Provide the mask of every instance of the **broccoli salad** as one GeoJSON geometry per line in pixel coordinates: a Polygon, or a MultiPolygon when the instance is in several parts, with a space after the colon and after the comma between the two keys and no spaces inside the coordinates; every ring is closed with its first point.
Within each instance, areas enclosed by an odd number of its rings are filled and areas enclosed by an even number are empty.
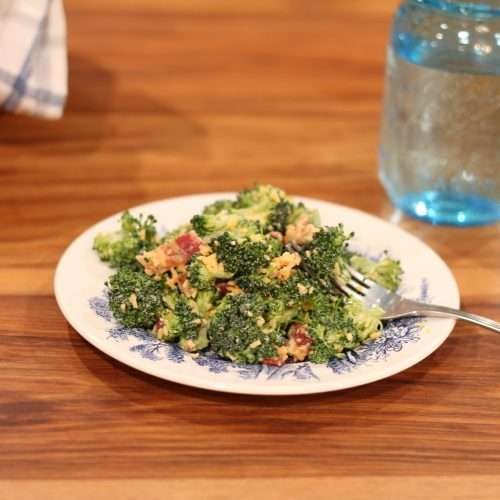
{"type": "Polygon", "coordinates": [[[341,294],[335,284],[349,278],[345,265],[351,265],[375,281],[392,290],[398,289],[402,272],[399,262],[385,254],[376,262],[351,251],[347,245],[353,233],[347,233],[341,223],[334,227],[321,226],[318,212],[295,202],[280,189],[267,185],[258,185],[240,192],[234,200],[220,200],[206,207],[188,223],[163,236],[158,234],[154,216],[134,217],[128,211],[122,215],[120,231],[95,236],[94,247],[99,257],[116,271],[106,283],[111,311],[118,322],[127,327],[148,329],[153,336],[166,342],[176,342],[181,348],[195,356],[201,351],[211,351],[223,358],[242,364],[263,364],[280,366],[288,362],[310,361],[316,363],[324,363],[335,357],[344,357],[348,351],[377,338],[382,332],[381,318],[383,311],[378,308],[367,308],[360,302],[341,294]]]}

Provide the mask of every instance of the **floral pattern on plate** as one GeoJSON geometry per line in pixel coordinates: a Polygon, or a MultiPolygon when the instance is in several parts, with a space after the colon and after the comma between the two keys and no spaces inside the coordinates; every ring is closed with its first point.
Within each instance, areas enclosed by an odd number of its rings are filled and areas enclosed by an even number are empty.
{"type": "MultiPolygon", "coordinates": [[[[129,349],[129,351],[147,360],[157,362],[165,359],[174,363],[183,363],[191,358],[198,366],[206,368],[211,373],[218,374],[231,372],[243,380],[279,380],[290,378],[298,380],[319,381],[320,377],[314,371],[315,364],[309,362],[295,363],[289,363],[280,367],[261,365],[239,365],[221,358],[211,351],[194,355],[184,351],[174,343],[167,343],[157,339],[144,329],[124,327],[114,322],[109,306],[105,290],[101,296],[89,298],[89,305],[96,315],[111,323],[111,327],[106,330],[108,339],[119,342],[133,339],[134,343],[129,349]]],[[[375,341],[363,344],[354,350],[347,352],[345,357],[332,359],[327,365],[335,374],[341,375],[347,373],[364,364],[375,361],[386,360],[392,352],[399,352],[409,343],[418,342],[422,328],[422,318],[403,318],[388,322],[385,326],[382,335],[375,341]]],[[[428,287],[427,280],[423,279],[421,283],[419,300],[428,301],[428,287]]]]}

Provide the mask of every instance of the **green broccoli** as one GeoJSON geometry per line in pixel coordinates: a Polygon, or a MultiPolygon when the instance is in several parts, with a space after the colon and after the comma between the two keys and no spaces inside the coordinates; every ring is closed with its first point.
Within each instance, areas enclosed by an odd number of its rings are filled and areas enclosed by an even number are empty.
{"type": "Polygon", "coordinates": [[[208,342],[206,328],[203,323],[201,311],[195,310],[198,305],[178,292],[170,289],[165,295],[164,299],[168,307],[160,317],[155,328],[155,333],[159,339],[170,341],[178,341],[180,347],[185,350],[191,352],[199,351],[207,346],[208,342]]]}
{"type": "Polygon", "coordinates": [[[302,260],[301,267],[306,273],[315,283],[319,287],[333,292],[334,291],[332,278],[337,274],[339,267],[344,260],[348,258],[347,245],[347,241],[352,235],[345,234],[342,223],[335,227],[327,227],[323,228],[315,234],[312,241],[301,250],[302,260]]]}
{"type": "Polygon", "coordinates": [[[296,268],[288,280],[283,281],[269,277],[269,267],[249,274],[243,274],[235,278],[236,283],[241,289],[247,293],[258,293],[271,300],[275,300],[280,301],[290,307],[294,307],[298,304],[302,304],[306,302],[310,294],[314,292],[315,288],[314,282],[301,268],[296,268]]]}
{"type": "Polygon", "coordinates": [[[350,261],[353,267],[366,276],[382,286],[394,292],[397,290],[401,282],[401,278],[403,271],[401,267],[400,262],[389,257],[387,253],[384,253],[384,255],[378,262],[358,255],[352,255],[350,261]]]}
{"type": "Polygon", "coordinates": [[[284,191],[276,187],[269,185],[260,185],[258,184],[251,188],[244,189],[238,193],[236,201],[234,205],[237,208],[248,208],[259,211],[266,210],[271,210],[274,205],[287,198],[284,191]]]}
{"type": "Polygon", "coordinates": [[[235,275],[246,275],[254,273],[260,268],[266,265],[276,254],[281,248],[280,242],[273,238],[264,239],[261,241],[253,241],[249,238],[243,240],[237,241],[233,236],[226,232],[214,240],[212,244],[218,259],[223,265],[225,270],[235,275]]]}
{"type": "Polygon", "coordinates": [[[305,217],[309,223],[311,223],[316,226],[320,226],[320,219],[318,211],[307,209],[302,202],[294,203],[288,199],[283,199],[273,207],[268,217],[266,225],[266,231],[277,231],[284,234],[288,225],[296,223],[300,218],[305,217]]]}
{"type": "Polygon", "coordinates": [[[188,224],[180,227],[160,240],[156,232],[154,217],[134,217],[127,212],[121,217],[121,229],[112,234],[96,236],[94,246],[101,259],[119,269],[108,281],[110,307],[116,319],[125,326],[151,329],[159,339],[176,343],[187,352],[196,352],[209,347],[217,354],[238,363],[284,363],[290,355],[294,360],[303,358],[307,353],[297,354],[298,333],[295,329],[298,324],[312,340],[308,357],[312,362],[324,363],[335,357],[341,358],[364,342],[375,339],[380,335],[382,310],[378,308],[367,308],[360,302],[339,294],[336,283],[349,279],[348,264],[382,285],[394,291],[400,283],[402,270],[398,262],[385,255],[378,263],[350,252],[347,247],[349,238],[342,225],[320,228],[318,213],[290,200],[282,190],[266,185],[258,185],[239,193],[235,201],[221,200],[209,205],[188,224]],[[148,276],[136,262],[136,255],[155,248],[161,243],[169,242],[192,229],[205,240],[203,248],[175,270],[169,271],[167,281],[148,276]],[[319,227],[310,242],[304,244],[286,243],[300,227],[287,229],[290,224],[295,224],[299,221],[319,227]]]}
{"type": "Polygon", "coordinates": [[[266,231],[277,231],[281,233],[285,233],[287,225],[291,223],[292,215],[294,212],[294,204],[289,200],[284,199],[280,201],[274,206],[269,215],[267,220],[266,227],[266,231]]]}
{"type": "Polygon", "coordinates": [[[164,291],[164,286],[163,282],[155,280],[142,272],[128,267],[122,267],[107,281],[110,308],[115,318],[122,324],[127,327],[148,328],[153,326],[157,318],[164,308],[162,298],[164,291]]]}
{"type": "Polygon", "coordinates": [[[263,234],[263,227],[268,221],[270,214],[278,203],[284,200],[285,194],[280,190],[271,186],[259,186],[250,189],[241,191],[235,202],[224,201],[207,206],[202,214],[196,215],[191,219],[191,223],[196,232],[203,237],[215,237],[225,232],[229,232],[237,239],[263,234]]]}
{"type": "Polygon", "coordinates": [[[334,296],[320,292],[311,297],[311,303],[309,308],[308,317],[305,322],[309,327],[309,333],[313,341],[309,359],[316,363],[323,363],[334,357],[345,357],[345,351],[354,349],[367,340],[372,340],[378,337],[381,327],[380,318],[383,312],[380,308],[367,308],[360,302],[341,296],[334,296]]]}
{"type": "Polygon", "coordinates": [[[266,300],[258,294],[239,294],[237,295],[227,295],[217,308],[209,324],[208,333],[210,344],[214,351],[221,356],[239,363],[260,363],[266,358],[276,357],[278,347],[284,345],[286,338],[283,331],[270,329],[265,318],[269,311],[266,300]]]}
{"type": "Polygon", "coordinates": [[[199,316],[203,318],[207,318],[212,310],[216,305],[218,295],[215,289],[209,290],[202,290],[197,292],[195,299],[191,302],[191,306],[199,316]]]}
{"type": "Polygon", "coordinates": [[[193,228],[200,237],[215,237],[226,232],[230,232],[235,238],[240,239],[262,234],[261,224],[257,221],[246,218],[239,213],[223,211],[217,214],[208,214],[196,215],[190,220],[193,228]]]}
{"type": "Polygon", "coordinates": [[[115,268],[126,265],[136,265],[136,256],[143,251],[148,251],[154,248],[158,244],[157,233],[155,226],[156,220],[151,214],[144,219],[142,215],[135,217],[126,211],[121,217],[121,229],[111,233],[103,234],[99,234],[95,237],[93,247],[97,252],[101,260],[109,263],[110,266],[115,268]]]}
{"type": "Polygon", "coordinates": [[[203,215],[215,215],[225,210],[227,211],[233,208],[235,202],[231,200],[219,200],[207,206],[203,210],[203,215]]]}
{"type": "Polygon", "coordinates": [[[373,340],[378,337],[382,328],[381,319],[384,313],[383,309],[377,306],[367,307],[360,301],[355,299],[349,299],[346,304],[345,309],[347,313],[351,318],[357,330],[357,336],[360,342],[370,339],[373,340]]]}
{"type": "Polygon", "coordinates": [[[266,310],[264,315],[266,328],[272,331],[285,331],[288,324],[290,324],[299,314],[300,309],[298,303],[284,300],[281,296],[277,299],[266,299],[266,310]]]}
{"type": "Polygon", "coordinates": [[[188,278],[191,286],[199,290],[205,290],[213,288],[216,280],[219,279],[230,279],[233,275],[233,273],[226,271],[223,264],[218,261],[216,254],[211,254],[208,256],[197,256],[192,259],[188,266],[188,278]]]}
{"type": "Polygon", "coordinates": [[[333,357],[342,357],[344,349],[352,349],[358,346],[361,341],[358,337],[358,331],[351,316],[346,312],[345,307],[346,299],[342,296],[332,296],[326,293],[319,293],[315,294],[311,299],[307,322],[309,329],[309,334],[313,340],[309,358],[313,362],[318,363],[322,363],[326,362],[333,357]]]}

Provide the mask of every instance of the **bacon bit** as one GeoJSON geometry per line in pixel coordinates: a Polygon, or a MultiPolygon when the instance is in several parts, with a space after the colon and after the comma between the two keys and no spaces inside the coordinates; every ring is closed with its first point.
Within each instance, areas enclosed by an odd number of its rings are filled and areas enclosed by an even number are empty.
{"type": "Polygon", "coordinates": [[[231,280],[232,281],[222,282],[216,283],[215,286],[216,288],[223,297],[227,295],[228,294],[236,294],[241,293],[241,289],[235,282],[231,280]]]}
{"type": "Polygon", "coordinates": [[[262,363],[266,365],[277,366],[281,366],[287,361],[288,357],[288,350],[286,346],[281,346],[277,348],[277,351],[278,355],[273,357],[263,359],[262,363]]]}
{"type": "Polygon", "coordinates": [[[154,331],[160,330],[160,329],[164,327],[164,322],[162,318],[158,318],[154,326],[154,331]]]}
{"type": "Polygon", "coordinates": [[[272,366],[281,366],[284,364],[284,360],[276,356],[277,357],[264,358],[262,362],[262,364],[272,366]]]}
{"type": "Polygon", "coordinates": [[[183,234],[176,238],[175,242],[182,251],[185,254],[190,257],[197,253],[200,249],[203,242],[194,231],[190,231],[190,232],[183,234]]]}
{"type": "Polygon", "coordinates": [[[293,339],[294,339],[296,344],[300,347],[312,344],[312,340],[307,334],[303,333],[296,333],[293,335],[293,339]]]}
{"type": "Polygon", "coordinates": [[[281,241],[283,240],[283,234],[281,232],[277,231],[273,231],[269,233],[270,236],[281,241]]]}
{"type": "Polygon", "coordinates": [[[308,334],[307,328],[302,323],[295,323],[290,327],[289,334],[289,339],[287,345],[288,353],[292,356],[294,361],[303,361],[308,356],[312,342],[312,338],[308,334]]]}
{"type": "Polygon", "coordinates": [[[308,335],[308,331],[306,326],[300,323],[293,323],[290,328],[289,334],[295,341],[298,346],[302,346],[307,345],[312,343],[312,338],[308,335]]]}
{"type": "Polygon", "coordinates": [[[215,286],[219,293],[223,296],[227,295],[229,292],[228,282],[219,282],[221,283],[216,283],[215,286]]]}

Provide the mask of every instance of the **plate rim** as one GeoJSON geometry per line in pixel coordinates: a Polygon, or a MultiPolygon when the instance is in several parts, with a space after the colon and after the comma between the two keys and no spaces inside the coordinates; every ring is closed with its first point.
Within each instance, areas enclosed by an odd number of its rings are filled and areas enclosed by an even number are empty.
{"type": "MultiPolygon", "coordinates": [[[[106,337],[100,338],[92,334],[71,315],[63,298],[63,278],[62,274],[65,262],[73,248],[101,225],[105,225],[119,217],[125,210],[136,211],[146,211],[150,206],[187,200],[200,200],[204,198],[229,197],[235,196],[236,192],[211,192],[191,194],[156,200],[126,208],[100,220],[86,229],[70,242],[59,258],[54,275],[54,293],[58,306],[66,320],[78,334],[102,353],[122,363],[139,371],[166,381],[201,389],[227,393],[266,396],[304,395],[339,391],[370,384],[397,374],[421,362],[437,350],[451,334],[455,325],[455,320],[441,320],[448,322],[447,331],[430,343],[423,357],[420,352],[391,364],[390,374],[384,371],[370,378],[334,387],[331,380],[319,381],[312,384],[299,384],[295,385],[285,384],[281,386],[262,383],[256,388],[254,384],[239,384],[222,380],[205,379],[195,376],[170,372],[166,377],[164,366],[146,362],[141,358],[135,358],[108,341],[106,337]]],[[[377,224],[381,223],[404,233],[408,237],[426,248],[448,273],[449,283],[453,290],[453,295],[450,299],[454,307],[459,307],[460,301],[459,287],[453,273],[442,257],[429,245],[404,229],[377,216],[356,208],[318,198],[291,195],[292,199],[304,202],[318,202],[328,204],[332,208],[338,207],[352,212],[361,217],[370,219],[377,224]]]]}

